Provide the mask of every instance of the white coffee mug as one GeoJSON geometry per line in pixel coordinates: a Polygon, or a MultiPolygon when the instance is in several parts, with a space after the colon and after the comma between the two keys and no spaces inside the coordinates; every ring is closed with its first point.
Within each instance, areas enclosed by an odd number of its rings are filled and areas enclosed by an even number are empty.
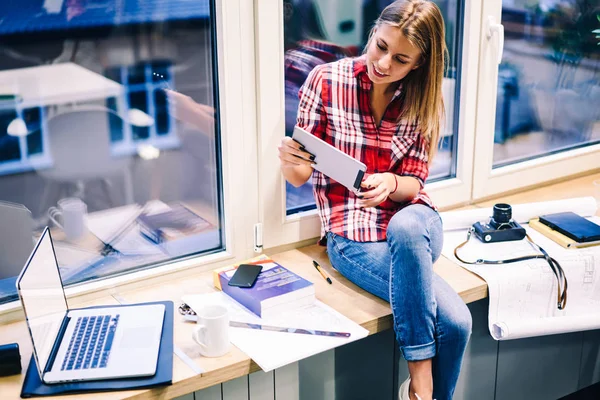
{"type": "Polygon", "coordinates": [[[207,305],[196,312],[197,314],[197,326],[194,328],[192,337],[199,346],[199,350],[200,354],[206,357],[219,357],[224,355],[230,350],[229,327],[229,313],[226,307],[219,305],[207,305]]]}
{"type": "Polygon", "coordinates": [[[63,230],[68,240],[76,240],[82,237],[87,232],[86,222],[87,206],[81,199],[72,197],[74,198],[65,198],[58,201],[58,207],[50,207],[47,214],[54,224],[63,230]]]}

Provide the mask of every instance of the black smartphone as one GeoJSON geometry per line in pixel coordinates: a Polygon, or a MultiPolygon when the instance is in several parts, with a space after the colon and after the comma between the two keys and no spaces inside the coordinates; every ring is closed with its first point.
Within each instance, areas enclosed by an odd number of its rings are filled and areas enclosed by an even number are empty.
{"type": "Polygon", "coordinates": [[[600,225],[594,223],[572,212],[565,212],[540,216],[539,221],[544,224],[579,243],[583,243],[600,240],[600,225]]]}
{"type": "Polygon", "coordinates": [[[253,287],[263,267],[262,265],[244,264],[240,264],[227,284],[230,286],[234,286],[244,288],[249,288],[253,287]]]}

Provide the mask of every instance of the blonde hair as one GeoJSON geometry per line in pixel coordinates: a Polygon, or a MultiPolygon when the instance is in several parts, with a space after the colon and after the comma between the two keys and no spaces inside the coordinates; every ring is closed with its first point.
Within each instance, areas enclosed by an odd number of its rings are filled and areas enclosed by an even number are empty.
{"type": "Polygon", "coordinates": [[[440,132],[445,116],[445,112],[442,94],[442,81],[448,57],[448,52],[445,41],[445,28],[443,18],[437,5],[431,1],[421,0],[397,0],[386,7],[376,21],[374,26],[370,33],[367,48],[371,45],[372,38],[376,28],[384,24],[399,28],[408,41],[420,51],[422,57],[420,66],[409,73],[403,80],[403,86],[404,98],[410,100],[405,102],[400,118],[419,125],[422,134],[428,142],[428,159],[430,163],[436,152],[440,132]]]}

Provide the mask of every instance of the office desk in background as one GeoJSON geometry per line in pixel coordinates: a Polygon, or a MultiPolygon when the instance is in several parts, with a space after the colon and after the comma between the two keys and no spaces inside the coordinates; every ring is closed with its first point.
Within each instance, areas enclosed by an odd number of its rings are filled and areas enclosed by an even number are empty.
{"type": "Polygon", "coordinates": [[[124,86],[99,74],[73,63],[54,64],[0,71],[0,93],[17,95],[21,101],[13,102],[3,102],[0,106],[0,112],[10,119],[17,118],[24,120],[32,119],[26,126],[27,134],[13,139],[18,141],[19,157],[15,158],[0,160],[0,174],[14,173],[32,169],[37,170],[47,169],[53,165],[53,159],[48,149],[49,137],[47,121],[53,112],[53,107],[81,103],[100,102],[114,98],[118,113],[125,113],[124,86]],[[30,139],[33,143],[38,142],[39,149],[32,151],[27,144],[30,139]]]}
{"type": "Polygon", "coordinates": [[[0,71],[0,93],[8,94],[12,93],[17,94],[22,98],[22,102],[16,104],[17,108],[26,108],[50,106],[81,102],[88,102],[96,100],[103,100],[110,97],[116,97],[123,93],[122,85],[92,71],[73,63],[54,64],[23,68],[0,71]]]}
{"type": "MultiPolygon", "coordinates": [[[[202,251],[220,248],[221,234],[218,224],[218,217],[210,207],[200,202],[187,202],[187,207],[210,223],[210,228],[192,236],[193,243],[187,242],[175,252],[168,252],[162,247],[151,242],[142,235],[135,219],[142,209],[141,205],[133,204],[91,213],[87,215],[88,229],[85,236],[75,241],[68,241],[60,228],[54,227],[51,230],[54,242],[56,255],[60,268],[61,276],[65,285],[84,282],[94,279],[106,277],[131,270],[142,269],[144,265],[155,264],[202,251]],[[105,242],[115,233],[126,227],[122,240],[110,242],[117,250],[121,250],[124,254],[113,253],[101,254],[105,242]],[[135,250],[135,246],[139,250],[133,254],[126,250],[135,250]]],[[[18,300],[15,286],[16,276],[0,280],[0,297],[8,297],[14,300],[18,300]]],[[[159,200],[148,202],[145,209],[169,209],[167,205],[159,200]]],[[[35,232],[32,240],[37,241],[40,232],[35,232]]]]}
{"type": "Polygon", "coordinates": [[[186,202],[186,207],[207,222],[208,228],[176,242],[181,242],[180,246],[165,247],[152,242],[141,233],[137,218],[142,212],[157,212],[170,210],[170,206],[159,200],[152,200],[144,205],[132,204],[91,213],[87,217],[88,230],[85,236],[76,242],[67,242],[61,229],[54,229],[57,249],[57,256],[61,270],[61,275],[67,284],[108,276],[149,265],[197,253],[219,248],[221,243],[221,235],[216,214],[199,202],[186,202]],[[115,250],[101,255],[106,243],[115,250]]]}

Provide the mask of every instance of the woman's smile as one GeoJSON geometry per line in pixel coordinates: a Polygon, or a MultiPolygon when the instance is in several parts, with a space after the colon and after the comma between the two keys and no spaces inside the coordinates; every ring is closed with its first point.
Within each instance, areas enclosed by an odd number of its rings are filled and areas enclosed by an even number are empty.
{"type": "Polygon", "coordinates": [[[373,68],[374,74],[375,76],[380,78],[384,78],[390,75],[380,71],[373,63],[373,68]]]}

